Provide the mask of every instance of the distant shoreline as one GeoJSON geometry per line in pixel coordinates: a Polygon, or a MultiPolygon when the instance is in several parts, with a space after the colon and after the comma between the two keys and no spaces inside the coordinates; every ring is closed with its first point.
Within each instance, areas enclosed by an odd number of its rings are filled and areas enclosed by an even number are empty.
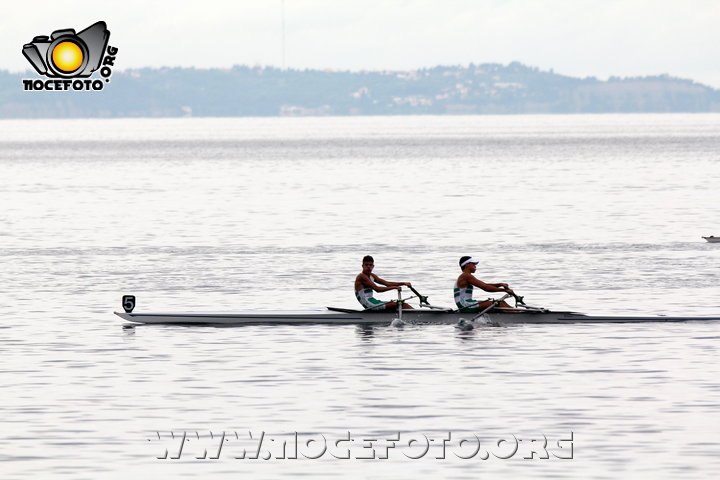
{"type": "Polygon", "coordinates": [[[403,71],[359,71],[285,70],[269,67],[236,66],[228,69],[152,68],[117,70],[102,91],[23,91],[23,79],[48,80],[34,72],[14,73],[0,70],[0,118],[128,118],[340,116],[569,114],[627,113],[720,113],[720,91],[693,81],[664,75],[599,80],[593,77],[575,78],[513,62],[507,65],[485,64],[463,66],[445,66],[403,71]]]}

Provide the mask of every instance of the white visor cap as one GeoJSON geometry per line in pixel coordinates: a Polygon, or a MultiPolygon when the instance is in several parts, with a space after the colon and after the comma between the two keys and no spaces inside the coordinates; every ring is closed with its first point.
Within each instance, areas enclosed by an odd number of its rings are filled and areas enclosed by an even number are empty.
{"type": "Polygon", "coordinates": [[[470,258],[466,260],[462,263],[460,265],[461,268],[470,263],[472,263],[477,264],[481,262],[477,259],[473,257],[470,258]]]}

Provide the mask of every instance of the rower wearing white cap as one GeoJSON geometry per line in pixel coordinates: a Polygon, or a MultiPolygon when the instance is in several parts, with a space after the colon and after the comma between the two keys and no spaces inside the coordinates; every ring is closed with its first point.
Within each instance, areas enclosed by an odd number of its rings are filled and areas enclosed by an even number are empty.
{"type": "MultiPolygon", "coordinates": [[[[473,288],[477,287],[487,292],[499,292],[508,293],[514,296],[514,293],[506,283],[486,283],[478,279],[473,275],[476,271],[479,260],[469,256],[462,256],[459,261],[459,265],[463,272],[457,279],[454,286],[454,299],[459,311],[472,313],[481,311],[487,308],[493,304],[493,299],[489,299],[484,301],[480,301],[472,299],[473,293],[473,288]]],[[[512,308],[510,305],[501,300],[496,306],[503,308],[512,308]]]]}

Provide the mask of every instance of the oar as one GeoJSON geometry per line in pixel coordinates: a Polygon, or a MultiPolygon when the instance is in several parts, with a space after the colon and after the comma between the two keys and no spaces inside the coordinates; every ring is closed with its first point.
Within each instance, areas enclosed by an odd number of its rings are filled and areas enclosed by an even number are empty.
{"type": "Polygon", "coordinates": [[[539,307],[528,305],[524,302],[524,296],[520,296],[513,293],[512,296],[514,297],[516,305],[514,306],[517,308],[522,308],[523,310],[530,311],[546,312],[550,310],[543,307],[539,307]]]}
{"type": "MultiPolygon", "coordinates": [[[[402,319],[402,315],[404,303],[407,299],[401,299],[402,291],[401,287],[398,289],[397,310],[397,318],[393,319],[390,324],[391,327],[402,328],[405,324],[402,319]]],[[[412,296],[408,298],[413,298],[412,296]]]]}
{"type": "Polygon", "coordinates": [[[419,298],[420,302],[420,303],[421,308],[423,305],[431,309],[441,310],[446,311],[451,309],[435,306],[430,304],[428,300],[428,296],[425,296],[419,293],[414,287],[411,286],[409,287],[415,295],[419,298]]]}
{"type": "Polygon", "coordinates": [[[426,306],[431,306],[428,301],[427,298],[429,297],[421,295],[414,287],[410,286],[410,290],[416,295],[419,300],[421,306],[424,304],[428,305],[426,306]]]}
{"type": "Polygon", "coordinates": [[[404,303],[403,299],[401,298],[402,292],[402,287],[398,287],[398,298],[397,302],[398,314],[398,322],[402,324],[402,314],[404,303]]]}
{"type": "Polygon", "coordinates": [[[490,305],[475,316],[470,320],[473,322],[480,317],[485,313],[492,309],[496,307],[505,299],[511,296],[512,296],[509,292],[502,297],[498,299],[493,301],[490,305]]]}

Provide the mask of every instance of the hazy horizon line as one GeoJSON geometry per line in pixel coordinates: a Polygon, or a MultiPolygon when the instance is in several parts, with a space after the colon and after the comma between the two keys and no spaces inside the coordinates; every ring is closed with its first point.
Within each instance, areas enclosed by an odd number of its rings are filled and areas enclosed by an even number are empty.
{"type": "MultiPolygon", "coordinates": [[[[517,61],[512,61],[505,64],[500,62],[485,62],[481,63],[471,62],[463,64],[446,64],[442,63],[411,68],[363,68],[359,69],[328,67],[299,67],[289,66],[283,67],[273,64],[234,64],[230,66],[216,66],[206,67],[179,65],[163,65],[116,68],[113,72],[120,73],[146,69],[156,70],[169,69],[188,69],[210,71],[216,70],[223,71],[231,70],[237,67],[246,67],[252,69],[269,69],[292,72],[313,71],[328,73],[382,73],[389,72],[394,73],[413,72],[438,68],[469,68],[473,66],[496,65],[507,67],[516,64],[541,72],[549,73],[570,78],[585,79],[595,79],[601,81],[607,81],[614,78],[625,79],[637,79],[659,77],[664,77],[681,80],[686,80],[715,89],[720,88],[689,77],[683,77],[667,72],[638,75],[623,76],[616,74],[606,76],[596,75],[577,76],[559,72],[552,68],[545,69],[517,61]]],[[[23,74],[28,73],[38,75],[31,67],[23,70],[15,70],[0,67],[0,72],[12,74],[23,74]]]]}

